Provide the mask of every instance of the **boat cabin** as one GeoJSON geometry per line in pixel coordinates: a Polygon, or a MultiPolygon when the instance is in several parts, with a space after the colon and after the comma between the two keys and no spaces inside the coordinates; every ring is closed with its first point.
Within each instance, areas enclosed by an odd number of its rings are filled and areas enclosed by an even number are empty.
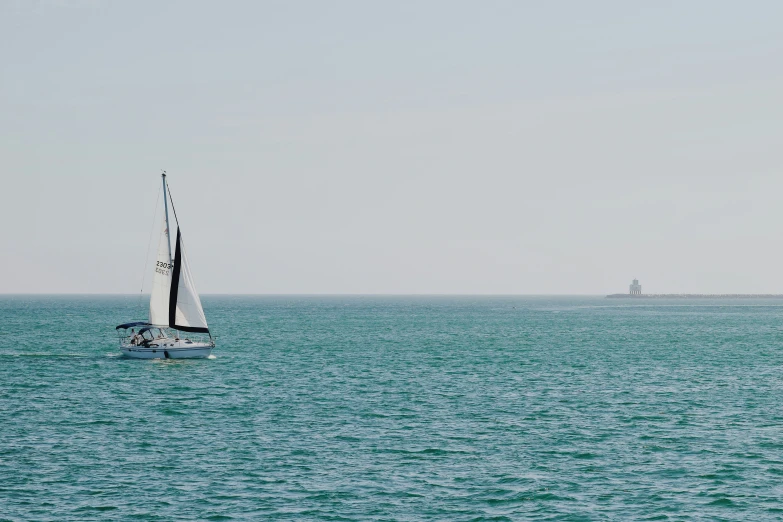
{"type": "Polygon", "coordinates": [[[148,327],[140,329],[137,335],[143,338],[141,342],[146,341],[151,341],[159,339],[169,339],[165,329],[160,328],[156,327],[148,327]]]}
{"type": "Polygon", "coordinates": [[[180,341],[178,332],[174,332],[172,337],[167,328],[153,325],[145,322],[136,322],[120,325],[116,327],[120,340],[120,344],[134,346],[149,346],[153,343],[157,343],[161,341],[180,341]]]}

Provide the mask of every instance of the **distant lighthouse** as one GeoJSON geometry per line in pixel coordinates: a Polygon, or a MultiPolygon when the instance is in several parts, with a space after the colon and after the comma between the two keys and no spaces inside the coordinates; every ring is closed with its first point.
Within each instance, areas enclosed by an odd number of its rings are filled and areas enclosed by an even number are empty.
{"type": "Polygon", "coordinates": [[[640,284],[639,283],[638,279],[633,279],[632,283],[629,288],[630,290],[630,295],[641,295],[642,293],[642,288],[640,284]]]}

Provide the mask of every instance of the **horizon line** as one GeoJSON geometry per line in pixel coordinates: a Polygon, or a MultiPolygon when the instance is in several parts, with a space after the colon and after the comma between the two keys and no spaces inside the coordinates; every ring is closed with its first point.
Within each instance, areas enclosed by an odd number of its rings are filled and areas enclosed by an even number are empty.
{"type": "MultiPolygon", "coordinates": [[[[506,293],[341,293],[293,292],[291,293],[200,293],[199,296],[517,296],[538,297],[561,296],[603,297],[610,294],[587,293],[581,294],[546,294],[540,293],[536,294],[506,293]]],[[[0,296],[32,296],[36,295],[43,296],[49,295],[76,296],[127,296],[131,297],[150,296],[151,294],[100,292],[0,292],[0,296]]]]}
{"type": "MultiPolygon", "coordinates": [[[[294,292],[290,293],[202,293],[201,296],[252,296],[285,297],[291,296],[306,297],[441,297],[610,297],[626,296],[630,294],[622,293],[519,293],[341,293],[294,292]]],[[[137,297],[150,297],[149,293],[80,292],[79,292],[0,292],[0,296],[94,296],[137,297]]],[[[663,292],[654,294],[645,294],[635,297],[656,296],[678,296],[689,295],[722,296],[740,295],[745,296],[751,295],[764,296],[781,296],[783,293],[735,292],[663,292]]]]}

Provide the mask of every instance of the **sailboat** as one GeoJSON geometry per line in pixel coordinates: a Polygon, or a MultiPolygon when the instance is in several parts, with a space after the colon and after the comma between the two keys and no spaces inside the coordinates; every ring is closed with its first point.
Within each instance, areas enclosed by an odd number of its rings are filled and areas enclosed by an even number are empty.
{"type": "Polygon", "coordinates": [[[162,177],[165,220],[160,237],[153,277],[148,320],[125,323],[116,327],[123,355],[133,358],[156,359],[204,358],[210,355],[215,343],[209,330],[206,319],[188,262],[176,212],[164,171],[162,177]],[[175,249],[173,257],[169,232],[170,228],[168,205],[170,199],[177,227],[175,249]]]}

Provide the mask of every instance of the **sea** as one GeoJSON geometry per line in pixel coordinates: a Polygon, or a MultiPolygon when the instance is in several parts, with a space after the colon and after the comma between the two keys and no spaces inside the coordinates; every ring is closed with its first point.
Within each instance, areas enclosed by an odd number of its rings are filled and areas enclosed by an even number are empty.
{"type": "Polygon", "coordinates": [[[601,297],[428,296],[203,296],[204,309],[218,344],[210,360],[133,360],[120,357],[114,326],[123,322],[146,319],[147,302],[137,296],[35,296],[0,296],[0,520],[326,520],[343,521],[618,520],[783,520],[783,299],[706,299],[612,300],[601,297]]]}

